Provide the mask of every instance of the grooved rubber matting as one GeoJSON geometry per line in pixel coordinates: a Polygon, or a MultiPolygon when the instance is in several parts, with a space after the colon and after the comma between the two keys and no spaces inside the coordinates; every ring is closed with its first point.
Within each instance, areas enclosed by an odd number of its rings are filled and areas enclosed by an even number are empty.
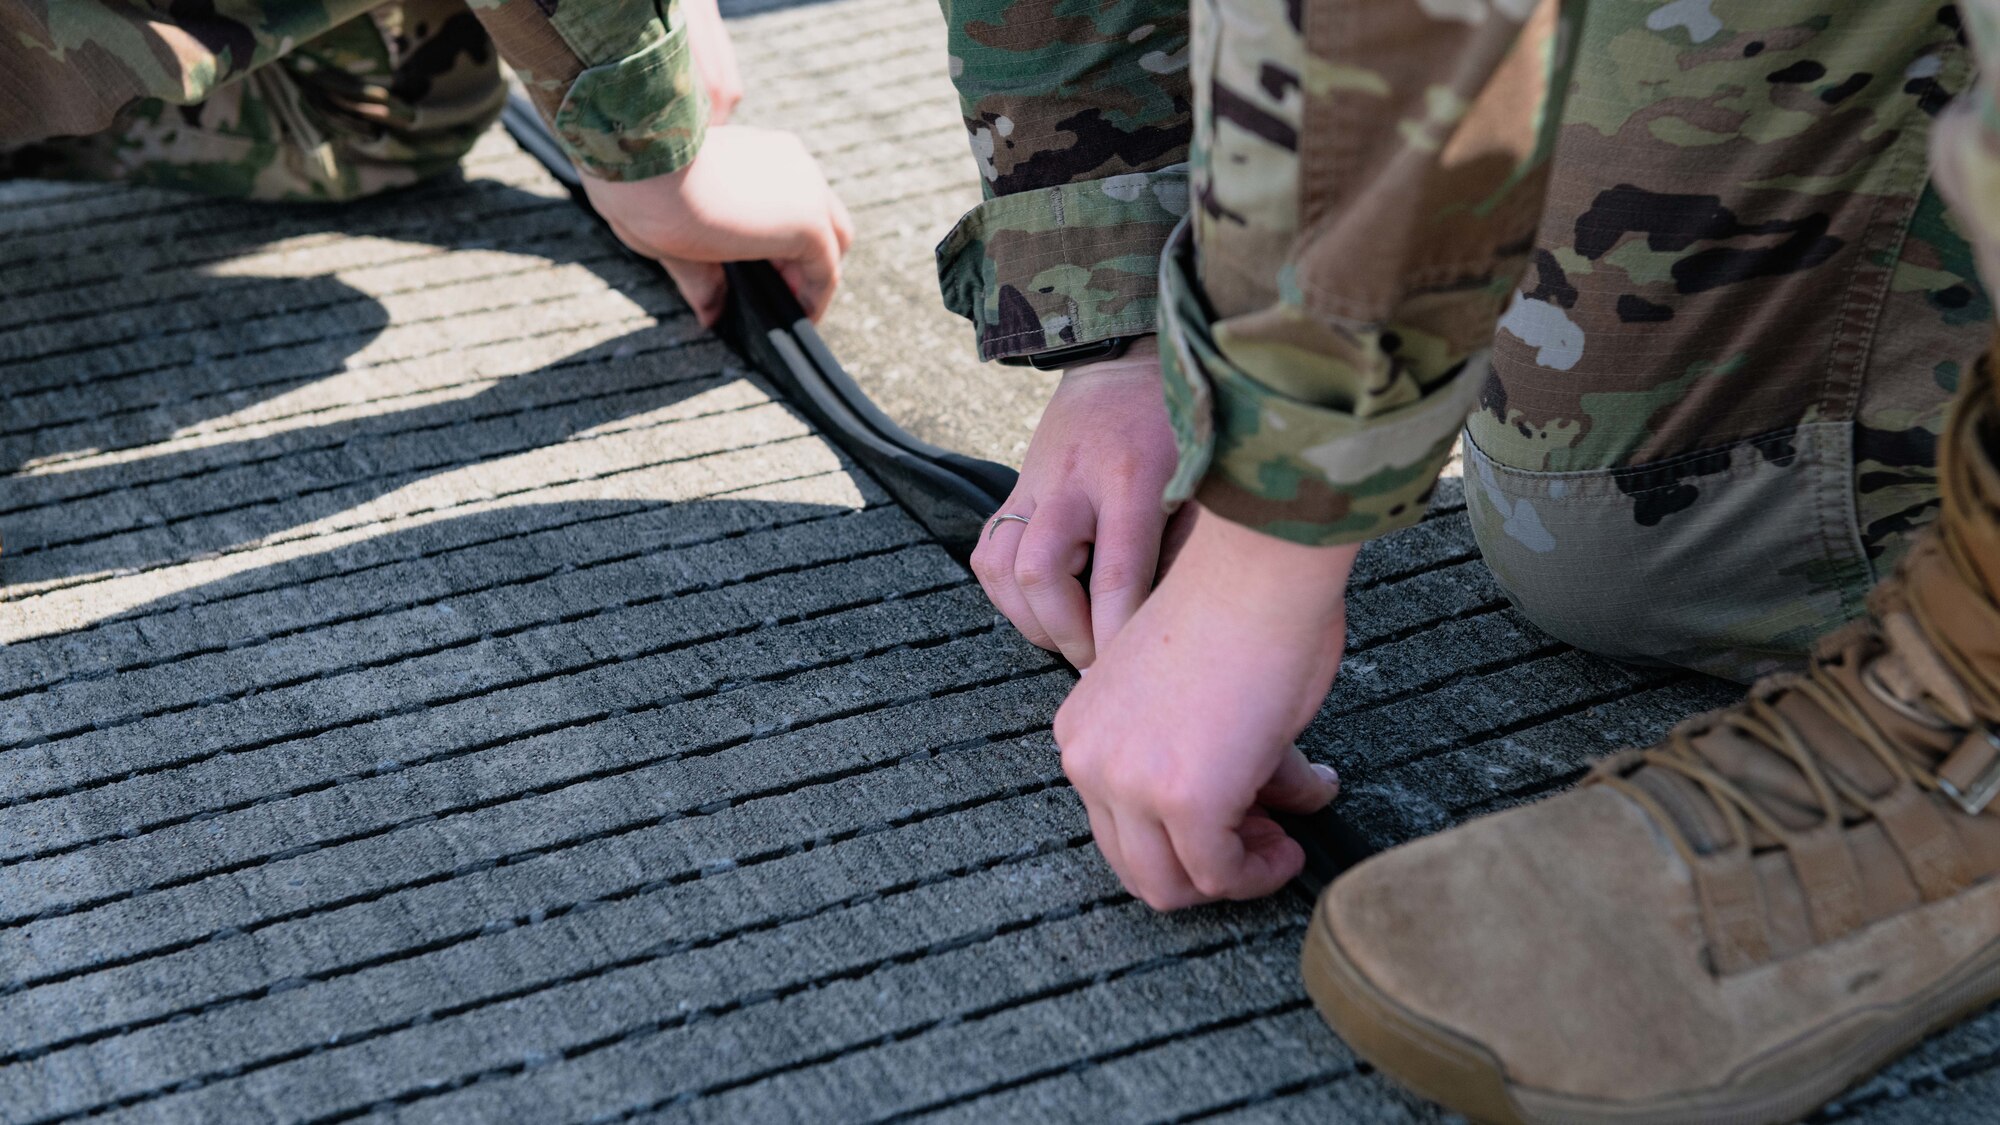
{"type": "MultiPolygon", "coordinates": [[[[135,189],[26,183],[0,186],[0,581],[0,1122],[1019,1120],[1433,1120],[1352,1059],[1305,1004],[1294,966],[1307,903],[1296,897],[1158,918],[1125,896],[1097,859],[1046,728],[1070,676],[997,623],[969,576],[690,320],[672,292],[622,256],[530,161],[495,133],[456,182],[344,208],[258,208],[135,189]]],[[[1348,813],[1385,843],[1567,783],[1591,757],[1728,694],[1681,675],[1608,666],[1554,644],[1512,615],[1474,554],[1453,481],[1427,522],[1366,551],[1351,604],[1352,657],[1307,743],[1349,776],[1348,813]]],[[[1952,1120],[1994,1094],[1991,1014],[1932,1042],[1850,1101],[1854,1118],[1952,1120]]]]}

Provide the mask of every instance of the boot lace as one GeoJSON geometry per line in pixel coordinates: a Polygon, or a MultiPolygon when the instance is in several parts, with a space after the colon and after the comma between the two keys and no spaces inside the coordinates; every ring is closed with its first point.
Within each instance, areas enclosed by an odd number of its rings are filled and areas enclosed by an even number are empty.
{"type": "MultiPolygon", "coordinates": [[[[1766,839],[1784,844],[1805,833],[1781,823],[1764,801],[1717,768],[1697,747],[1698,738],[1720,728],[1739,734],[1750,745],[1783,758],[1803,778],[1820,810],[1822,831],[1866,816],[1882,795],[1865,792],[1838,769],[1830,768],[1796,723],[1775,705],[1787,693],[1806,698],[1879,761],[1898,782],[1943,795],[1968,814],[1977,815],[2000,795],[2000,724],[1987,717],[1997,709],[1967,690],[1969,667],[1918,618],[1912,607],[1876,605],[1875,624],[1862,620],[1826,640],[1805,672],[1768,677],[1755,685],[1742,703],[1677,726],[1660,745],[1605,762],[1596,780],[1609,782],[1663,815],[1658,803],[1623,779],[1646,765],[1681,775],[1707,796],[1740,847],[1753,847],[1759,829],[1766,839]],[[1928,756],[1890,736],[1856,697],[1854,681],[1875,700],[1911,723],[1956,744],[1957,750],[1928,756]],[[1846,660],[1858,660],[1858,675],[1849,680],[1836,673],[1846,660]]],[[[1657,816],[1690,843],[1677,817],[1657,816]]]]}

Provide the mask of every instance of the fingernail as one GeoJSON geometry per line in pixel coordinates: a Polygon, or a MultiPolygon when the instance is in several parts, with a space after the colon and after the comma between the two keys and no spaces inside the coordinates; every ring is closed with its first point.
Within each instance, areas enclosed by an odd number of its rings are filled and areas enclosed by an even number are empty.
{"type": "Polygon", "coordinates": [[[1331,787],[1337,788],[1339,784],[1339,778],[1337,772],[1330,766],[1319,763],[1312,763],[1311,768],[1317,774],[1331,787]]]}

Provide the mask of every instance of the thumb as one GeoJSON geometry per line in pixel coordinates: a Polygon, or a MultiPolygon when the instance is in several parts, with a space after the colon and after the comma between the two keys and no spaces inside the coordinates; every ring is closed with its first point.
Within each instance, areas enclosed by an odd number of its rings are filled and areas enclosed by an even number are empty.
{"type": "Polygon", "coordinates": [[[804,236],[797,253],[780,258],[774,256],[773,262],[811,321],[817,323],[827,311],[838,284],[841,252],[831,224],[804,236]]]}
{"type": "Polygon", "coordinates": [[[832,224],[839,251],[844,256],[851,247],[855,237],[855,227],[851,214],[841,198],[829,188],[828,193],[832,224]]]}
{"type": "Polygon", "coordinates": [[[838,277],[838,266],[824,255],[774,262],[780,275],[792,292],[809,320],[816,323],[821,319],[830,305],[838,277]]]}
{"type": "Polygon", "coordinates": [[[1258,793],[1257,803],[1265,808],[1292,813],[1307,813],[1316,811],[1331,802],[1339,790],[1339,779],[1331,767],[1311,763],[1295,745],[1287,748],[1275,772],[1258,793]]]}
{"type": "Polygon", "coordinates": [[[1169,516],[1163,538],[1157,570],[1156,585],[1159,578],[1163,579],[1189,538],[1195,525],[1196,507],[1193,503],[1183,503],[1169,516]]]}

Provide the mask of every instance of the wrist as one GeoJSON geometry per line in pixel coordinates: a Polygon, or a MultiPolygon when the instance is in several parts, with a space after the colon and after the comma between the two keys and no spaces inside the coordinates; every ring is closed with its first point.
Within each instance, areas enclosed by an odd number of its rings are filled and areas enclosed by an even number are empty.
{"type": "Polygon", "coordinates": [[[608,176],[584,165],[572,162],[587,194],[594,198],[609,196],[623,196],[641,192],[654,193],[666,185],[676,189],[687,180],[696,160],[701,155],[697,152],[684,163],[674,168],[642,176],[608,176]]]}
{"type": "Polygon", "coordinates": [[[679,168],[642,179],[606,179],[579,167],[581,185],[592,209],[610,225],[619,238],[638,253],[652,258],[670,250],[689,228],[699,222],[688,194],[688,183],[695,166],[692,162],[679,168]]]}
{"type": "Polygon", "coordinates": [[[1148,341],[1147,354],[1157,362],[1157,349],[1150,343],[1154,336],[1150,333],[1109,337],[1082,344],[1072,345],[1027,354],[998,357],[998,362],[1004,365],[1032,367],[1044,371],[1055,370],[1070,371],[1104,362],[1118,362],[1143,341],[1148,341]]]}
{"type": "Polygon", "coordinates": [[[1217,515],[1196,503],[1193,526],[1169,576],[1197,583],[1203,596],[1227,602],[1234,613],[1280,628],[1296,628],[1317,632],[1339,624],[1343,616],[1345,587],[1361,545],[1309,546],[1270,536],[1217,515]]]}
{"type": "Polygon", "coordinates": [[[1124,353],[1114,358],[1087,361],[1063,368],[1059,387],[1068,387],[1080,383],[1105,383],[1113,380],[1144,379],[1157,386],[1159,379],[1159,365],[1156,337],[1148,335],[1133,339],[1124,353]]]}
{"type": "Polygon", "coordinates": [[[1127,338],[1120,354],[1102,359],[1092,359],[1062,367],[1065,379],[1071,376],[1083,376],[1100,371],[1145,368],[1157,371],[1159,359],[1158,355],[1157,336],[1151,333],[1127,338]]]}

